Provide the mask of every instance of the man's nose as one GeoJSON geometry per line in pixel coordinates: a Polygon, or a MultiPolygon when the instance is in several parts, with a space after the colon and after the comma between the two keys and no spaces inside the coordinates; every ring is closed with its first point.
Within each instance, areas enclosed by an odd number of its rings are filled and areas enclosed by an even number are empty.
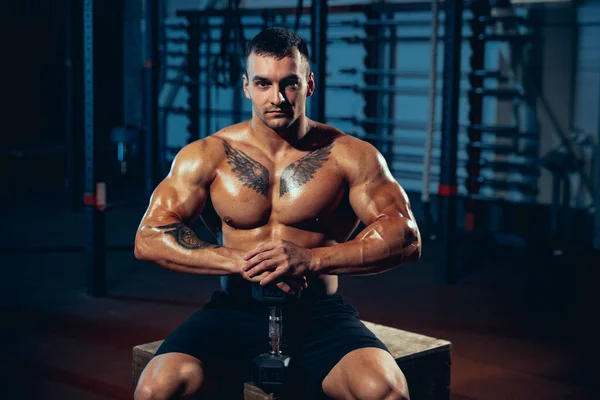
{"type": "Polygon", "coordinates": [[[271,103],[275,105],[279,105],[285,102],[285,98],[281,92],[276,86],[272,90],[271,99],[271,103]]]}

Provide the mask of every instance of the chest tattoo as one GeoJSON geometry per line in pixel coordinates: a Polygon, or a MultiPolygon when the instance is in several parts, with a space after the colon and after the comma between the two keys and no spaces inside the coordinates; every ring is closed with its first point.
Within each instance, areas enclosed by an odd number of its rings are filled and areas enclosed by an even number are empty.
{"type": "Polygon", "coordinates": [[[301,186],[307,183],[313,178],[313,174],[328,160],[333,146],[333,141],[331,144],[311,152],[295,162],[287,166],[281,173],[280,186],[280,198],[282,197],[291,190],[297,189],[301,186]]]}
{"type": "Polygon", "coordinates": [[[259,163],[243,152],[230,146],[226,141],[223,141],[228,164],[232,167],[233,172],[237,178],[244,186],[249,188],[266,197],[269,189],[269,172],[266,167],[259,163]]]}

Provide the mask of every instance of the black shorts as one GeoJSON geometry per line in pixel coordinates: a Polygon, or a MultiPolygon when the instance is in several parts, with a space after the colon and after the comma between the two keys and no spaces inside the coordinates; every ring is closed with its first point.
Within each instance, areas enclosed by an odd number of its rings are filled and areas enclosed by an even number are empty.
{"type": "MultiPolygon", "coordinates": [[[[268,334],[268,307],[251,299],[243,301],[235,300],[224,291],[215,291],[208,303],[172,332],[163,342],[155,356],[172,352],[186,353],[202,361],[207,374],[216,381],[225,399],[241,398],[244,382],[251,381],[251,362],[254,357],[270,350],[268,334]]],[[[348,353],[358,348],[375,347],[388,351],[384,344],[360,321],[357,310],[352,306],[344,303],[342,295],[336,294],[316,299],[283,306],[283,325],[282,352],[291,357],[289,368],[293,381],[286,385],[287,397],[306,399],[328,398],[323,393],[321,385],[323,380],[334,366],[348,353]]]]}

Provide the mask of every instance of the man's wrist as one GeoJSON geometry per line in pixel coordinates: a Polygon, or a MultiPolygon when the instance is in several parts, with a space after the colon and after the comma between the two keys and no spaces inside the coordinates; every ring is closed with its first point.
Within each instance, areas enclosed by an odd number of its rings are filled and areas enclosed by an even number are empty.
{"type": "Polygon", "coordinates": [[[323,265],[324,257],[323,250],[327,249],[325,248],[312,248],[314,249],[310,249],[312,254],[309,265],[308,269],[311,274],[319,274],[321,270],[323,265]]]}

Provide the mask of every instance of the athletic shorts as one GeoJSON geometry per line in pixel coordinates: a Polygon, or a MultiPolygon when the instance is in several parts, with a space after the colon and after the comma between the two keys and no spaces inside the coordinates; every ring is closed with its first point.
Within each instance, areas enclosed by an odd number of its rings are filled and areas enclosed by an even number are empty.
{"type": "MultiPolygon", "coordinates": [[[[173,331],[163,342],[155,355],[175,352],[188,354],[202,361],[207,375],[216,381],[219,388],[220,398],[232,399],[242,398],[243,382],[251,382],[251,365],[254,357],[271,350],[268,334],[269,307],[252,299],[236,300],[224,291],[215,291],[209,302],[173,331]]],[[[289,365],[290,377],[282,398],[312,399],[327,398],[322,390],[322,381],[336,364],[348,353],[359,348],[374,347],[390,352],[381,341],[360,321],[357,309],[345,303],[342,295],[335,294],[282,306],[283,323],[281,351],[292,358],[289,365]]]]}

